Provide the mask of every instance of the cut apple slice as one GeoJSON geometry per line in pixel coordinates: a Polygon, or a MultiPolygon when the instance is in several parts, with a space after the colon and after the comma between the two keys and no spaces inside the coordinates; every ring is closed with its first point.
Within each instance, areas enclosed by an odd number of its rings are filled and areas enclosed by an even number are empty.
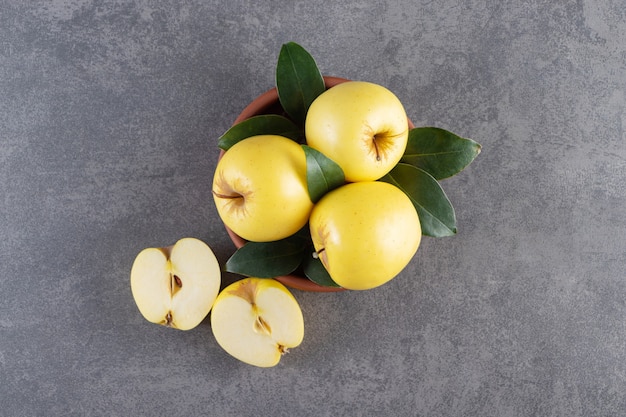
{"type": "Polygon", "coordinates": [[[140,312],[147,321],[182,330],[188,330],[197,326],[207,316],[217,296],[221,283],[221,273],[219,264],[212,250],[203,241],[193,238],[183,238],[170,247],[145,249],[138,254],[132,267],[130,277],[132,294],[140,312]]]}
{"type": "Polygon", "coordinates": [[[246,363],[260,367],[271,367],[278,364],[283,354],[287,353],[288,349],[296,347],[301,344],[304,334],[304,320],[299,304],[286,287],[274,279],[246,278],[227,286],[217,297],[211,315],[211,324],[214,335],[218,343],[227,353],[246,363]]]}

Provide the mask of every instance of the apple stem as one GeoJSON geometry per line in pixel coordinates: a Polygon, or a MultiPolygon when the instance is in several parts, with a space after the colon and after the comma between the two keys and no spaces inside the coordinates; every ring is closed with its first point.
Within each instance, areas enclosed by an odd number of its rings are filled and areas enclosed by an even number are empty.
{"type": "Polygon", "coordinates": [[[168,312],[165,317],[166,322],[165,325],[165,326],[170,327],[172,323],[172,316],[171,312],[168,312]]]}
{"type": "Polygon", "coordinates": [[[212,190],[213,195],[214,195],[219,198],[230,199],[244,198],[243,197],[243,196],[239,194],[233,195],[227,195],[218,193],[212,190]]]}
{"type": "Polygon", "coordinates": [[[325,251],[325,248],[322,248],[318,251],[316,251],[312,253],[312,256],[314,259],[318,259],[323,252],[325,251]]]}
{"type": "Polygon", "coordinates": [[[373,140],[373,144],[375,149],[376,155],[376,160],[379,161],[381,160],[381,158],[377,143],[377,137],[378,136],[374,135],[373,140]]]}

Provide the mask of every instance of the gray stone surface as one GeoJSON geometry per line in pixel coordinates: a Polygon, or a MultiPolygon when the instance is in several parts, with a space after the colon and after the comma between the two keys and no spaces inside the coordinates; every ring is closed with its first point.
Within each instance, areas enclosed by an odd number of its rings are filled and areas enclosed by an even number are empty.
{"type": "Polygon", "coordinates": [[[626,5],[623,0],[444,1],[230,1],[4,0],[0,2],[0,289],[0,414],[6,416],[626,416],[626,134],[626,5]],[[234,250],[218,219],[210,194],[210,181],[217,159],[216,140],[250,99],[271,87],[278,49],[286,41],[298,41],[316,57],[323,73],[381,83],[399,94],[415,124],[439,126],[481,142],[484,151],[466,171],[442,183],[457,211],[459,234],[445,239],[424,238],[417,256],[399,277],[376,290],[325,295],[294,291],[306,316],[306,340],[273,369],[258,369],[235,361],[218,348],[207,322],[191,332],[179,332],[148,324],[139,314],[130,295],[128,276],[134,256],[144,247],[171,243],[186,235],[209,241],[223,263],[234,250]]]}

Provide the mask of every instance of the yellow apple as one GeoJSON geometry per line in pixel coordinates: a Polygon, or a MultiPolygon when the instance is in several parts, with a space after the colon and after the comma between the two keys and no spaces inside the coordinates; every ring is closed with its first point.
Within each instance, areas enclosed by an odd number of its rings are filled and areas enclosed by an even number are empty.
{"type": "Polygon", "coordinates": [[[396,95],[386,88],[374,83],[358,81],[349,81],[335,86],[327,90],[315,99],[308,110],[305,123],[305,133],[307,144],[336,162],[343,169],[347,182],[368,181],[377,180],[389,172],[400,160],[407,146],[409,126],[405,109],[396,95]]]}
{"type": "Polygon", "coordinates": [[[302,342],[304,334],[304,322],[301,310],[297,301],[284,285],[273,279],[245,278],[230,285],[220,292],[214,304],[211,316],[212,330],[217,342],[227,353],[246,363],[260,367],[271,367],[276,365],[289,348],[297,347],[302,342]]]}
{"type": "Polygon", "coordinates": [[[146,248],[137,255],[131,270],[130,279],[132,294],[140,312],[148,321],[181,330],[188,330],[194,328],[207,316],[218,294],[221,283],[221,273],[219,264],[212,250],[203,241],[193,238],[182,238],[172,246],[161,248],[146,248]]]}
{"type": "Polygon", "coordinates": [[[246,240],[260,242],[280,240],[293,234],[306,225],[313,205],[308,192],[306,176],[306,158],[302,146],[287,138],[275,135],[260,135],[245,139],[235,144],[226,152],[218,163],[213,180],[213,196],[220,218],[235,233],[246,240]]]}
{"type": "Polygon", "coordinates": [[[405,193],[392,184],[374,181],[346,184],[324,195],[314,208],[310,218],[310,231],[316,252],[332,279],[339,285],[347,289],[358,290],[370,289],[381,285],[390,280],[400,273],[410,261],[418,249],[421,239],[421,228],[416,209],[405,193]]]}

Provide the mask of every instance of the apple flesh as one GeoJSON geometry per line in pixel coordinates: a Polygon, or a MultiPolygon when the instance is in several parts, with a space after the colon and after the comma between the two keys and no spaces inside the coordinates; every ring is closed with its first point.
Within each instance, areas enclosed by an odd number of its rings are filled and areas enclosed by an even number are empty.
{"type": "Polygon", "coordinates": [[[374,288],[388,282],[403,270],[417,251],[421,240],[421,228],[416,209],[405,193],[393,185],[378,181],[352,183],[344,185],[328,193],[317,203],[312,212],[310,220],[310,230],[315,250],[314,255],[319,258],[333,280],[342,287],[353,290],[362,290],[374,288]]]}
{"type": "Polygon", "coordinates": [[[409,126],[405,110],[398,97],[385,87],[370,82],[350,81],[335,86],[327,90],[315,99],[308,110],[305,125],[305,137],[308,145],[321,152],[341,166],[348,182],[367,181],[377,180],[389,172],[400,160],[407,146],[409,126]]]}
{"type": "Polygon", "coordinates": [[[277,365],[289,348],[297,347],[302,342],[304,334],[304,324],[302,312],[297,301],[285,286],[273,279],[252,278],[243,279],[230,285],[220,292],[214,304],[211,316],[212,331],[218,343],[227,353],[243,362],[260,367],[271,367],[277,365]]]}
{"type": "Polygon", "coordinates": [[[290,139],[275,135],[260,135],[244,139],[231,147],[218,162],[213,181],[213,195],[220,219],[235,233],[246,240],[261,242],[280,240],[293,234],[305,226],[313,206],[308,191],[306,176],[306,157],[301,146],[290,139]]]}
{"type": "Polygon", "coordinates": [[[212,250],[203,241],[193,238],[182,238],[172,246],[163,248],[146,248],[137,255],[132,267],[130,277],[132,295],[141,314],[150,322],[181,330],[188,330],[197,326],[208,314],[218,294],[221,283],[221,273],[219,264],[212,250]]]}

